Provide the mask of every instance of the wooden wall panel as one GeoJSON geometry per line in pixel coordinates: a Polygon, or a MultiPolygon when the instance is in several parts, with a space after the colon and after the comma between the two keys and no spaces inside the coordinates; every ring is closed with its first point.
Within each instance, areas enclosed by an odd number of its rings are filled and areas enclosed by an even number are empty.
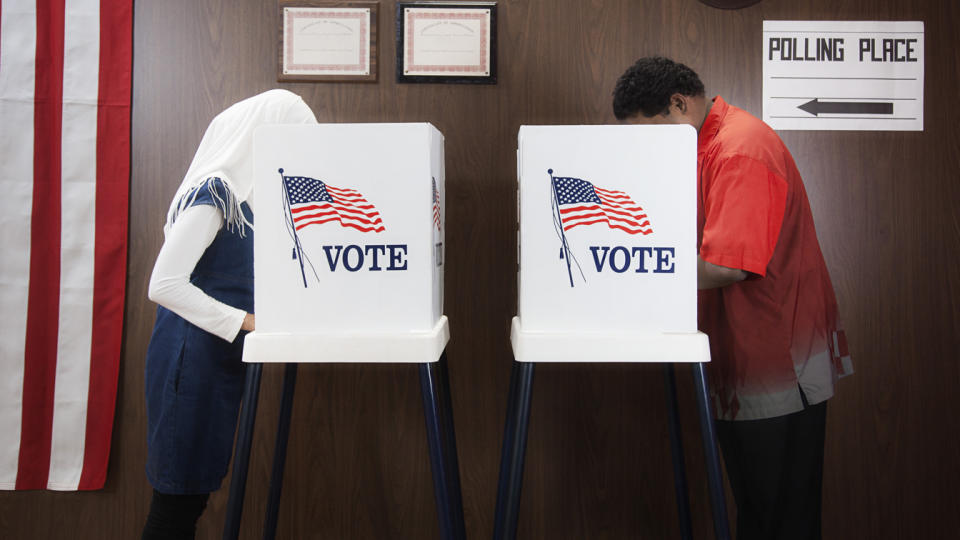
{"type": "MultiPolygon", "coordinates": [[[[960,528],[953,492],[960,481],[960,427],[955,396],[960,379],[960,227],[955,206],[960,202],[957,95],[960,58],[955,47],[960,5],[942,0],[769,0],[740,11],[715,10],[692,0],[500,0],[498,85],[398,85],[393,79],[395,1],[380,0],[379,83],[275,83],[277,9],[271,0],[172,0],[136,3],[133,132],[127,322],[110,473],[106,489],[95,493],[0,493],[0,530],[5,538],[136,538],[146,514],[150,489],[143,474],[145,417],[141,373],[155,308],[145,297],[150,270],[160,245],[163,215],[208,121],[230,103],[280,85],[302,95],[322,122],[431,122],[445,134],[447,174],[447,309],[453,336],[448,349],[468,536],[490,538],[511,356],[508,342],[509,320],[515,312],[515,147],[519,125],[612,123],[611,94],[616,77],[638,56],[663,53],[697,69],[710,92],[758,115],[761,111],[761,25],[763,20],[918,20],[926,22],[926,130],[912,133],[781,132],[803,172],[858,372],[842,382],[829,407],[824,519],[825,539],[951,539],[960,528]]],[[[678,537],[660,366],[544,365],[537,368],[520,523],[520,538],[576,539],[673,538],[678,537]]],[[[409,366],[310,366],[300,368],[279,533],[279,538],[426,539],[438,537],[416,369],[409,366]]],[[[280,366],[265,368],[242,537],[259,538],[279,400],[280,366]]],[[[689,367],[677,368],[696,538],[711,538],[712,528],[689,367]]],[[[226,489],[216,493],[200,525],[199,539],[219,538],[226,501],[226,489]]]]}

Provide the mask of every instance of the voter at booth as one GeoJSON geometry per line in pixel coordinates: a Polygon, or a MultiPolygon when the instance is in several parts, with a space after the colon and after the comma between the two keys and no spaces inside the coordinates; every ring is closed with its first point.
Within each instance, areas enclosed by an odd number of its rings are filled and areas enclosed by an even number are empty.
{"type": "Polygon", "coordinates": [[[698,325],[709,337],[712,361],[708,368],[719,441],[737,505],[737,538],[743,540],[820,539],[822,477],[827,399],[833,396],[835,380],[850,367],[839,325],[835,295],[817,239],[808,199],[798,170],[786,146],[767,124],[718,97],[707,99],[700,77],[688,67],[659,56],[640,59],[618,79],[613,97],[613,111],[619,120],[634,124],[688,124],[698,130],[698,325]]]}
{"type": "Polygon", "coordinates": [[[261,125],[317,123],[311,110],[299,96],[284,90],[271,90],[232,105],[212,120],[170,206],[164,230],[164,241],[150,279],[149,298],[160,305],[146,357],[145,383],[148,429],[147,478],[155,490],[142,538],[147,539],[194,538],[196,523],[205,508],[209,494],[220,487],[230,459],[246,368],[241,360],[244,335],[254,329],[253,300],[253,134],[261,125]]]}

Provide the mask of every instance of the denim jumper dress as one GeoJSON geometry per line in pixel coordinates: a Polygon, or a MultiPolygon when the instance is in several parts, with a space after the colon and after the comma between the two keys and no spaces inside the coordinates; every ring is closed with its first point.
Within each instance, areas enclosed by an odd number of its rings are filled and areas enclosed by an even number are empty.
{"type": "MultiPolygon", "coordinates": [[[[241,331],[233,342],[228,342],[199,328],[162,306],[157,309],[156,320],[146,358],[145,378],[148,432],[148,455],[146,469],[148,480],[157,491],[168,494],[196,494],[213,492],[219,488],[227,470],[231,455],[246,369],[241,359],[245,332],[241,331]]],[[[199,260],[189,281],[214,299],[242,310],[253,313],[253,227],[247,227],[242,238],[237,227],[223,226],[199,260]]],[[[196,196],[189,206],[211,205],[219,208],[227,215],[225,206],[232,196],[219,178],[211,178],[197,189],[196,196]]],[[[254,222],[249,206],[243,202],[241,208],[249,223],[254,222]]]]}

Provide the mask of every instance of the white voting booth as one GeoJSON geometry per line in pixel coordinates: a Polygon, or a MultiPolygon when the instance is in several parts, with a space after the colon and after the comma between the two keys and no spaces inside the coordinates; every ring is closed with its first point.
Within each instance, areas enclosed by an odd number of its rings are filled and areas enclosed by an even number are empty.
{"type": "Polygon", "coordinates": [[[655,362],[664,364],[670,435],[682,538],[691,538],[685,471],[676,400],[674,363],[692,363],[717,539],[730,539],[704,366],[710,359],[708,336],[697,331],[697,132],[689,125],[595,125],[591,126],[522,126],[518,142],[518,315],[512,320],[511,339],[514,356],[500,469],[494,532],[494,540],[513,540],[516,535],[535,364],[542,362],[655,362]]]}
{"type": "Polygon", "coordinates": [[[330,124],[262,127],[255,136],[255,294],[256,330],[245,338],[244,362],[431,362],[438,359],[450,335],[443,311],[443,256],[444,182],[443,135],[429,124],[330,124]]]}
{"type": "Polygon", "coordinates": [[[518,316],[513,319],[511,339],[516,360],[524,362],[709,362],[709,348],[706,336],[697,332],[696,267],[696,132],[691,126],[596,126],[525,126],[520,129],[518,154],[519,192],[519,287],[518,316]]]}
{"type": "Polygon", "coordinates": [[[464,525],[445,349],[450,330],[443,309],[444,206],[445,180],[443,135],[429,123],[407,124],[328,124],[263,126],[255,132],[253,157],[255,221],[254,254],[256,330],[245,336],[243,361],[248,363],[224,534],[224,538],[238,538],[262,363],[286,363],[274,461],[263,538],[274,538],[298,364],[309,362],[398,362],[418,364],[440,530],[444,539],[463,538],[464,525]]]}

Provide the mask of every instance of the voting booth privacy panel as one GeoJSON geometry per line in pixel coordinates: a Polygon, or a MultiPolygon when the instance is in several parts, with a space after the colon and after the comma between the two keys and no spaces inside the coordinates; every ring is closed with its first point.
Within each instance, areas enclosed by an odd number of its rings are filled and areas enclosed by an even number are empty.
{"type": "Polygon", "coordinates": [[[256,330],[245,339],[244,362],[431,362],[438,359],[450,334],[443,312],[444,166],[443,135],[430,124],[415,124],[330,124],[262,127],[255,135],[254,151],[256,220],[255,247],[255,292],[256,330]]]}
{"type": "Polygon", "coordinates": [[[706,336],[697,332],[696,301],[696,131],[690,126],[597,126],[521,126],[518,143],[519,207],[519,285],[518,316],[514,318],[511,339],[517,361],[585,361],[694,362],[710,361],[706,336]]]}

